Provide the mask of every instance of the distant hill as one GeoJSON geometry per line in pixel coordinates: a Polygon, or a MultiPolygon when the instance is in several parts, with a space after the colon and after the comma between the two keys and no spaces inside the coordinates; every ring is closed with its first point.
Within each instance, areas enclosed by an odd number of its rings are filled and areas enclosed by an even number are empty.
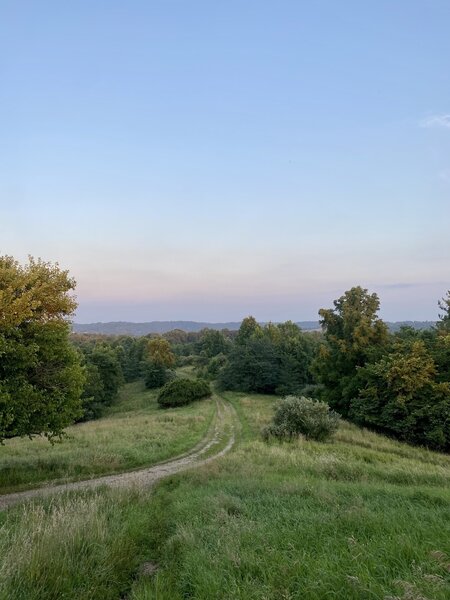
{"type": "Polygon", "coordinates": [[[401,327],[406,326],[411,327],[418,330],[426,329],[430,329],[436,325],[436,321],[400,321],[396,322],[386,322],[391,332],[397,332],[401,327]]]}
{"type": "MultiPolygon", "coordinates": [[[[116,322],[101,322],[85,324],[73,323],[73,331],[77,333],[103,334],[106,335],[124,335],[139,336],[146,335],[150,333],[157,333],[161,334],[176,329],[180,329],[187,332],[197,332],[205,328],[220,330],[223,329],[235,330],[239,329],[240,322],[233,322],[213,323],[189,321],[154,321],[141,323],[129,322],[116,322]]],[[[415,329],[430,329],[435,323],[431,321],[402,321],[400,322],[389,322],[387,323],[391,331],[398,331],[402,325],[412,326],[415,329]]],[[[296,324],[304,331],[320,330],[320,326],[318,321],[301,321],[296,324]]]]}
{"type": "Polygon", "coordinates": [[[187,332],[197,332],[204,328],[217,329],[226,329],[235,330],[239,329],[240,322],[217,323],[212,323],[188,321],[153,321],[144,323],[126,322],[101,322],[85,324],[73,323],[73,331],[77,333],[91,333],[111,335],[126,335],[139,336],[146,335],[150,333],[157,333],[161,334],[176,329],[180,329],[187,332]]]}

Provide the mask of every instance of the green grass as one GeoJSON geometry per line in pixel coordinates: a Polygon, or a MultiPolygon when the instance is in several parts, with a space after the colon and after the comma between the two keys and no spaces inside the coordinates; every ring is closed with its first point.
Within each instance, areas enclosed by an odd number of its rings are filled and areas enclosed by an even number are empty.
{"type": "Polygon", "coordinates": [[[45,438],[30,439],[25,438],[8,440],[0,449],[0,494],[32,487],[56,480],[69,481],[103,474],[123,471],[142,466],[151,465],[188,450],[196,444],[206,432],[213,414],[213,403],[209,399],[184,407],[162,411],[156,404],[156,390],[146,390],[141,381],[123,386],[117,401],[103,418],[67,428],[67,437],[52,446],[45,438]]]}
{"type": "Polygon", "coordinates": [[[332,442],[263,443],[258,432],[272,415],[273,398],[228,394],[242,421],[237,447],[230,454],[203,467],[164,480],[154,492],[107,490],[71,493],[48,501],[36,501],[0,514],[0,599],[35,600],[77,599],[102,600],[186,600],[282,600],[365,599],[446,600],[450,595],[450,457],[401,444],[344,423],[332,442]],[[148,561],[160,566],[154,575],[143,574],[141,566],[148,561]]]}
{"type": "Polygon", "coordinates": [[[263,443],[259,437],[260,428],[271,418],[273,402],[271,398],[228,394],[228,398],[235,404],[243,420],[242,441],[237,450],[220,461],[165,482],[159,486],[152,510],[159,516],[158,524],[149,540],[149,556],[162,566],[155,577],[137,579],[129,596],[131,600],[157,599],[315,599],[335,598],[344,599],[389,598],[443,600],[449,597],[450,537],[450,457],[404,445],[344,423],[332,442],[263,443]]]}

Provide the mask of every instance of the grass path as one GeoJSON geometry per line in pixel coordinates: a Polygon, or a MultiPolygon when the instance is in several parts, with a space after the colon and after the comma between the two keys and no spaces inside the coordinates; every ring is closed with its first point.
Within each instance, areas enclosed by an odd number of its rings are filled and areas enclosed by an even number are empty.
{"type": "Polygon", "coordinates": [[[4,446],[0,446],[0,494],[18,492],[44,486],[73,482],[152,466],[190,451],[207,433],[214,418],[215,404],[210,398],[186,406],[161,410],[157,403],[157,390],[146,390],[142,380],[123,386],[116,401],[107,410],[102,418],[69,427],[62,441],[51,445],[44,437],[37,437],[32,440],[25,438],[16,438],[6,441],[4,446]]]}
{"type": "Polygon", "coordinates": [[[216,411],[212,426],[203,440],[188,452],[173,459],[162,462],[149,468],[139,469],[117,474],[98,477],[80,481],[55,485],[50,485],[20,492],[16,492],[0,496],[0,510],[30,499],[69,491],[90,489],[102,486],[123,488],[132,486],[149,487],[164,477],[183,471],[189,467],[203,465],[228,452],[234,444],[236,424],[238,420],[236,412],[232,405],[226,402],[220,396],[215,396],[216,411]]]}

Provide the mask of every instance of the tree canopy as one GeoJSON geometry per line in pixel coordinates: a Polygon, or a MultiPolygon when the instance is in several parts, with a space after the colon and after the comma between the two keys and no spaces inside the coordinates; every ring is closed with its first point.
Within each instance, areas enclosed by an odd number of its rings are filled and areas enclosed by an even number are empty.
{"type": "Polygon", "coordinates": [[[75,287],[75,281],[57,265],[30,258],[23,267],[11,256],[2,256],[0,260],[0,441],[17,436],[43,434],[50,438],[60,435],[65,427],[81,414],[81,396],[84,380],[84,376],[77,352],[69,342],[70,325],[67,319],[72,315],[77,304],[71,293],[75,287]]]}
{"type": "Polygon", "coordinates": [[[331,406],[346,416],[349,410],[350,402],[357,392],[357,368],[365,365],[367,361],[379,355],[387,345],[389,337],[387,325],[377,316],[380,304],[377,294],[369,294],[367,289],[358,286],[352,288],[334,302],[334,309],[323,309],[319,310],[326,343],[321,346],[316,364],[316,371],[320,381],[325,385],[325,398],[331,406]]]}

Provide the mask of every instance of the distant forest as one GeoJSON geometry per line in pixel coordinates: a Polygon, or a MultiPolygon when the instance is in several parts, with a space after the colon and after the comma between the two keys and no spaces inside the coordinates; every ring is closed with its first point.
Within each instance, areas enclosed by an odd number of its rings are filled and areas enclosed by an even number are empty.
{"type": "MultiPolygon", "coordinates": [[[[90,333],[108,335],[122,335],[141,336],[153,333],[163,334],[176,329],[182,330],[186,332],[198,332],[204,329],[223,330],[237,331],[240,328],[241,322],[235,322],[213,323],[189,321],[155,321],[139,323],[118,321],[116,322],[101,322],[85,324],[74,323],[72,327],[75,333],[90,333]]],[[[395,322],[385,322],[391,332],[399,331],[402,326],[408,326],[418,330],[423,330],[430,329],[435,325],[435,321],[399,321],[395,322]]],[[[296,323],[303,331],[309,331],[320,330],[320,325],[318,321],[301,321],[296,323]]],[[[261,323],[262,326],[267,323],[261,323]]]]}

